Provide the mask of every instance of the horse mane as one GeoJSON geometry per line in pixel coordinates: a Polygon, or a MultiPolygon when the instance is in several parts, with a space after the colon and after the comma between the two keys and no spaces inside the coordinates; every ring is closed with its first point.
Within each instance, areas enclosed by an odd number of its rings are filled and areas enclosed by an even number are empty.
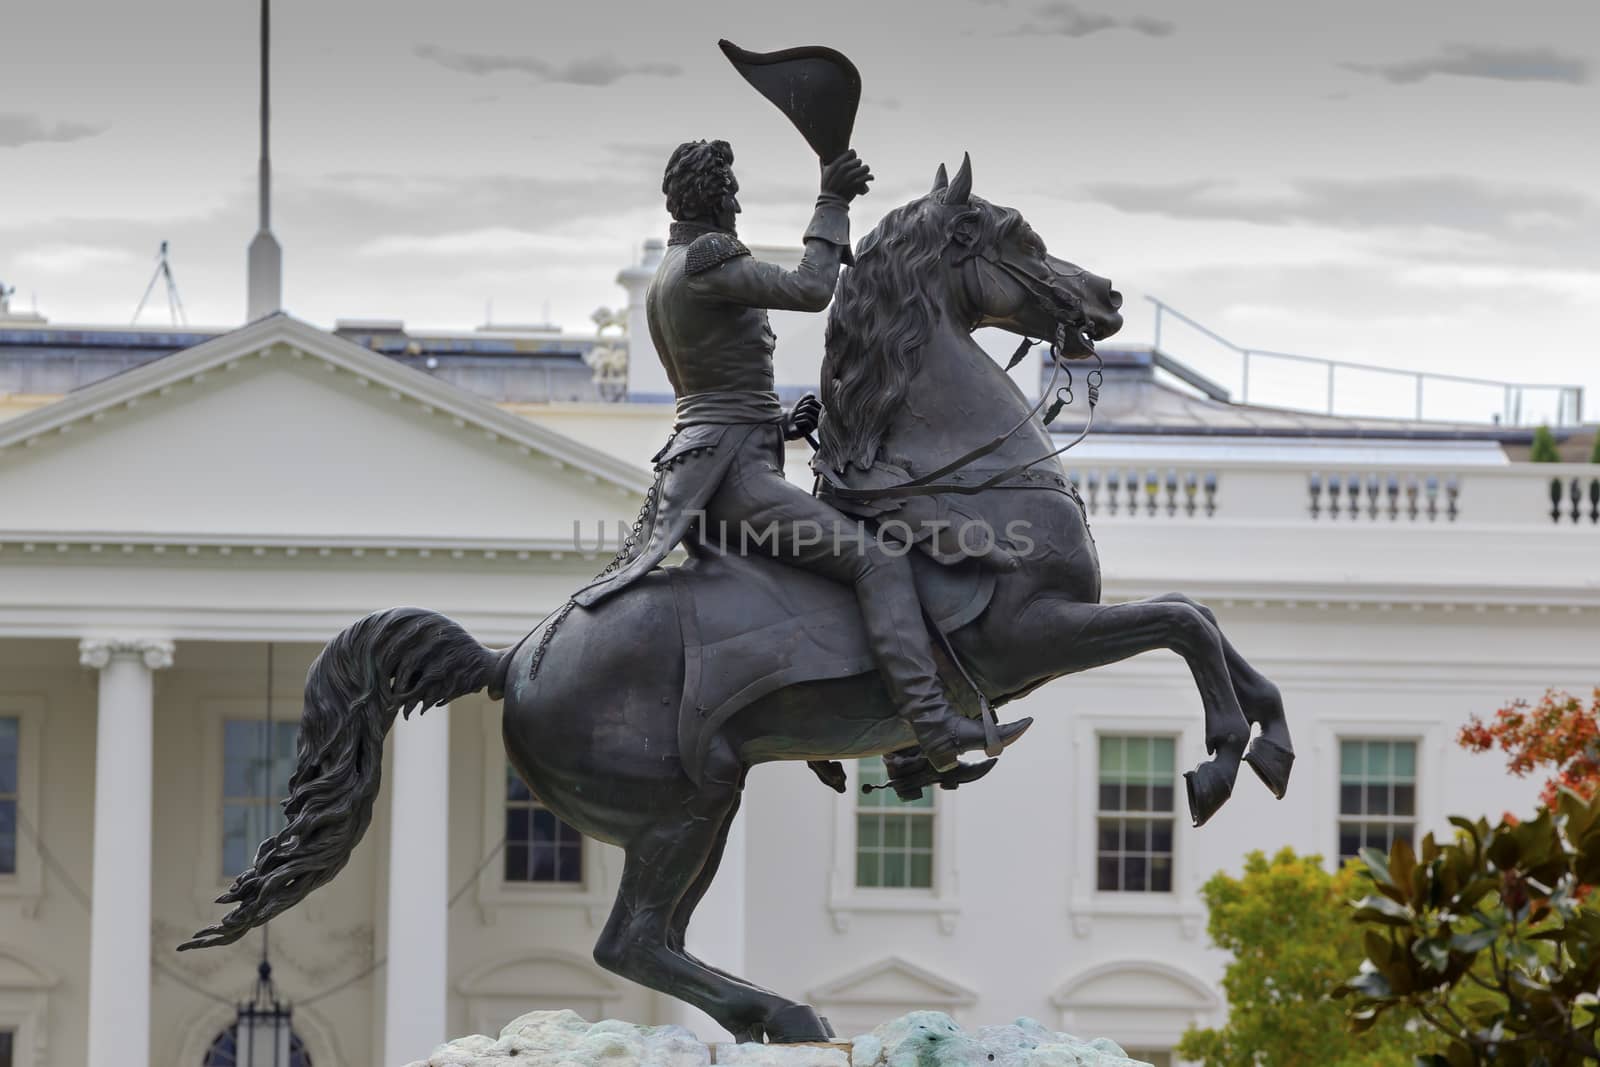
{"type": "MultiPolygon", "coordinates": [[[[843,472],[852,465],[864,471],[871,468],[918,367],[918,355],[943,312],[935,287],[936,269],[950,238],[944,204],[945,189],[940,188],[889,212],[857,245],[854,265],[842,274],[832,305],[826,331],[821,387],[824,415],[819,428],[819,455],[831,470],[843,472]]],[[[974,195],[969,202],[978,215],[980,245],[992,240],[1021,220],[1014,210],[995,208],[974,195]]]]}

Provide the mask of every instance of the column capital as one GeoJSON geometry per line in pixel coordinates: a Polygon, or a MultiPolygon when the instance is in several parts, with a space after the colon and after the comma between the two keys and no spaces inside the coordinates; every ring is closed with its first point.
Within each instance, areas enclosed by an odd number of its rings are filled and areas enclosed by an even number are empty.
{"type": "Polygon", "coordinates": [[[85,639],[80,642],[79,651],[81,665],[99,670],[109,665],[113,658],[127,657],[140,659],[146,668],[153,671],[171,667],[174,661],[174,645],[172,641],[149,639],[85,639]]]}

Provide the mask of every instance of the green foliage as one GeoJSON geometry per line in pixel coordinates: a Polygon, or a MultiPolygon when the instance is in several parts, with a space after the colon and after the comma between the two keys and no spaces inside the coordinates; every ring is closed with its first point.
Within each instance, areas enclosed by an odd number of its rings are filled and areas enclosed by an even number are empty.
{"type": "Polygon", "coordinates": [[[1529,458],[1530,462],[1541,463],[1551,463],[1560,462],[1560,456],[1552,434],[1547,425],[1540,425],[1534,432],[1529,458]]]}
{"type": "Polygon", "coordinates": [[[1328,874],[1318,856],[1299,856],[1287,848],[1269,859],[1261,851],[1248,855],[1241,878],[1218,872],[1201,890],[1209,911],[1208,930],[1212,942],[1233,955],[1222,982],[1231,1011],[1226,1025],[1217,1029],[1189,1029],[1176,1051],[1179,1057],[1211,1067],[1411,1067],[1417,1054],[1438,1046],[1429,1035],[1409,1033],[1400,1017],[1381,1019],[1358,1035],[1347,1032],[1340,1005],[1327,996],[1364,958],[1362,933],[1350,920],[1346,901],[1356,889],[1359,869],[1353,864],[1336,874],[1328,874]]]}
{"type": "Polygon", "coordinates": [[[1554,811],[1546,808],[1531,822],[1507,819],[1495,827],[1453,816],[1455,840],[1440,846],[1430,833],[1416,855],[1406,842],[1396,842],[1387,857],[1375,849],[1363,850],[1364,877],[1374,891],[1355,903],[1354,926],[1362,931],[1366,959],[1335,995],[1349,998],[1348,1019],[1358,1033],[1397,1019],[1423,1023],[1442,1037],[1445,1051],[1417,1060],[1422,1067],[1577,1067],[1600,1059],[1600,910],[1587,902],[1590,887],[1600,882],[1600,793],[1591,802],[1562,789],[1554,811]]]}
{"type": "Polygon", "coordinates": [[[1590,464],[1600,464],[1600,430],[1597,430],[1595,436],[1589,460],[1590,464]]]}

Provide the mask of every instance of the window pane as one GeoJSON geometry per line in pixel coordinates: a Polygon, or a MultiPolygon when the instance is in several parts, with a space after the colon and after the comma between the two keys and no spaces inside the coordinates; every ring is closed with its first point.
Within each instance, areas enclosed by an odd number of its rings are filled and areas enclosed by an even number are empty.
{"type": "Polygon", "coordinates": [[[860,814],[857,819],[858,847],[863,848],[876,848],[881,842],[880,828],[880,816],[867,814],[860,814]]]}
{"type": "Polygon", "coordinates": [[[1149,810],[1156,812],[1170,812],[1174,810],[1174,787],[1170,785],[1156,785],[1151,788],[1151,806],[1149,810]]]}
{"type": "Polygon", "coordinates": [[[16,874],[16,845],[17,841],[16,822],[16,801],[9,799],[0,800],[0,874],[16,874]]]}
{"type": "Polygon", "coordinates": [[[1108,812],[1122,811],[1124,807],[1122,800],[1122,785],[1114,783],[1102,782],[1099,787],[1099,804],[1100,810],[1108,812]]]}
{"type": "Polygon", "coordinates": [[[1114,855],[1103,855],[1097,861],[1097,889],[1101,891],[1118,891],[1120,887],[1120,864],[1118,858],[1114,855]]]}
{"type": "Polygon", "coordinates": [[[858,850],[856,883],[858,887],[871,888],[879,887],[877,854],[858,850]]]}
{"type": "Polygon", "coordinates": [[[1362,742],[1357,741],[1342,741],[1341,746],[1341,778],[1359,780],[1363,776],[1364,764],[1364,755],[1362,742]]]}
{"type": "Polygon", "coordinates": [[[928,818],[918,817],[911,820],[911,844],[912,848],[931,850],[933,846],[933,833],[932,820],[928,818]]]}
{"type": "Polygon", "coordinates": [[[1150,889],[1155,892],[1172,892],[1172,860],[1168,857],[1154,857],[1151,861],[1151,880],[1150,889]]]}
{"type": "Polygon", "coordinates": [[[1365,815],[1385,815],[1390,814],[1389,794],[1389,786],[1385,784],[1370,784],[1365,787],[1365,815]]]}
{"type": "Polygon", "coordinates": [[[1151,770],[1149,739],[1141,737],[1125,739],[1126,751],[1126,770],[1130,781],[1147,781],[1151,770]]]}
{"type": "Polygon", "coordinates": [[[1101,737],[1100,742],[1100,770],[1102,779],[1111,778],[1121,779],[1124,770],[1123,753],[1123,739],[1119,737],[1101,737]]]}
{"type": "Polygon", "coordinates": [[[911,857],[911,876],[910,885],[915,888],[931,888],[933,884],[932,867],[932,854],[916,854],[911,857]]]}
{"type": "Polygon", "coordinates": [[[1173,822],[1169,819],[1151,820],[1151,848],[1154,852],[1171,854],[1173,847],[1173,822]]]}
{"type": "Polygon", "coordinates": [[[1398,816],[1411,816],[1415,814],[1415,786],[1410,784],[1393,786],[1393,813],[1398,816]]]}
{"type": "Polygon", "coordinates": [[[530,811],[524,807],[508,807],[506,814],[506,835],[508,840],[526,844],[531,838],[530,811]]]}
{"type": "Polygon", "coordinates": [[[1100,852],[1115,852],[1121,848],[1121,825],[1119,820],[1101,818],[1098,823],[1098,836],[1097,847],[1100,852]]]}
{"type": "Polygon", "coordinates": [[[1125,856],[1123,870],[1124,886],[1125,890],[1142,891],[1148,888],[1147,878],[1148,862],[1145,856],[1125,856]]]}
{"type": "Polygon", "coordinates": [[[1146,812],[1150,810],[1150,787],[1145,784],[1131,784],[1125,787],[1125,810],[1133,812],[1146,812]]]}
{"type": "Polygon", "coordinates": [[[19,743],[20,727],[19,720],[14,717],[0,718],[0,795],[15,795],[18,789],[19,743]]]}
{"type": "Polygon", "coordinates": [[[906,825],[903,817],[883,817],[884,845],[889,848],[903,848],[906,844],[906,825]]]}
{"type": "Polygon", "coordinates": [[[1363,810],[1362,805],[1363,789],[1361,785],[1348,783],[1340,785],[1340,814],[1361,814],[1363,810]]]}
{"type": "Polygon", "coordinates": [[[1140,819],[1129,819],[1124,824],[1124,849],[1129,852],[1142,852],[1149,849],[1148,821],[1140,819]]]}
{"type": "Polygon", "coordinates": [[[1415,742],[1395,742],[1393,752],[1393,773],[1396,779],[1409,780],[1415,778],[1416,748],[1415,742]]]}
{"type": "Polygon", "coordinates": [[[1154,780],[1158,781],[1172,778],[1175,773],[1175,741],[1171,738],[1157,738],[1152,740],[1151,745],[1154,780]]]}
{"type": "Polygon", "coordinates": [[[222,876],[230,879],[245,869],[256,845],[255,841],[250,839],[249,807],[229,804],[223,807],[223,839],[222,876]]]}
{"type": "Polygon", "coordinates": [[[229,720],[224,725],[224,795],[228,797],[248,797],[261,795],[265,779],[261,776],[264,733],[264,722],[229,720]]]}
{"type": "Polygon", "coordinates": [[[508,840],[505,849],[505,880],[518,882],[530,880],[528,857],[529,846],[522,840],[508,840]]]}
{"type": "Polygon", "coordinates": [[[1366,772],[1369,779],[1386,779],[1390,772],[1390,758],[1391,744],[1384,742],[1367,742],[1366,772]]]}
{"type": "Polygon", "coordinates": [[[894,852],[884,854],[881,858],[883,877],[883,885],[893,887],[904,887],[907,883],[906,856],[902,853],[894,852]]]}

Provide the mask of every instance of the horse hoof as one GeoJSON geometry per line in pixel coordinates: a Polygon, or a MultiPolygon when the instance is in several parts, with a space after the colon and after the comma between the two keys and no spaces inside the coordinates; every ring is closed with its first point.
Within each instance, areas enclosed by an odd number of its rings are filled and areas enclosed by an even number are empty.
{"type": "Polygon", "coordinates": [[[1285,796],[1295,754],[1288,748],[1263,736],[1253,741],[1245,757],[1246,761],[1276,798],[1281,799],[1285,796]]]}
{"type": "Polygon", "coordinates": [[[833,1036],[831,1029],[810,1005],[795,1003],[779,1010],[765,1020],[764,1027],[768,1041],[774,1044],[786,1044],[806,1042],[829,1042],[833,1036]]]}
{"type": "Polygon", "coordinates": [[[1192,820],[1195,827],[1203,826],[1230,797],[1233,784],[1233,776],[1213,762],[1208,762],[1185,774],[1185,781],[1192,820]]]}

